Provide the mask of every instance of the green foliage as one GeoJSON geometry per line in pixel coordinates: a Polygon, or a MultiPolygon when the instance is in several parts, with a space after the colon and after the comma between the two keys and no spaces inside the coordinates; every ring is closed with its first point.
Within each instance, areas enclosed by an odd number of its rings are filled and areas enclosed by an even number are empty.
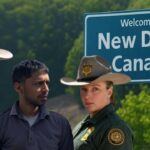
{"type": "Polygon", "coordinates": [[[137,84],[139,83],[133,84],[132,83],[123,85],[114,86],[114,95],[116,102],[116,106],[117,108],[120,107],[120,101],[125,98],[123,97],[129,93],[129,91],[134,91],[134,94],[139,94],[140,91],[143,90],[144,86],[146,86],[150,87],[150,85],[146,84],[147,83],[143,84],[141,83],[137,84]]]}
{"type": "Polygon", "coordinates": [[[65,66],[65,74],[68,76],[75,78],[77,74],[77,68],[80,60],[83,55],[84,52],[83,47],[83,33],[81,33],[79,37],[75,40],[73,47],[69,52],[65,66]]]}
{"type": "Polygon", "coordinates": [[[130,2],[128,8],[131,9],[144,9],[148,8],[149,10],[150,6],[150,1],[148,0],[143,0],[145,1],[141,0],[133,0],[131,1],[130,2]]]}
{"type": "Polygon", "coordinates": [[[82,27],[82,13],[84,9],[84,3],[78,0],[74,1],[64,0],[31,0],[33,1],[25,0],[0,0],[0,18],[1,16],[0,25],[0,34],[1,32],[0,41],[0,48],[7,49],[14,53],[14,58],[11,60],[9,60],[9,67],[5,60],[5,62],[0,64],[0,68],[8,68],[3,70],[4,73],[3,78],[0,79],[0,83],[4,84],[3,92],[1,94],[1,103],[3,107],[6,104],[11,103],[10,99],[16,99],[12,90],[11,80],[7,80],[10,79],[11,71],[13,65],[24,59],[30,59],[34,58],[44,62],[50,69],[51,87],[51,91],[49,95],[51,97],[58,95],[64,92],[64,87],[60,84],[59,80],[63,75],[65,61],[69,51],[74,43],[74,39],[76,39],[81,31],[82,27]],[[9,90],[11,94],[5,94],[9,90]]]}
{"type": "MultiPolygon", "coordinates": [[[[3,78],[0,78],[0,82],[3,86],[1,94],[1,104],[10,102],[10,99],[16,99],[16,97],[12,91],[11,78],[10,80],[11,70],[13,65],[24,59],[30,59],[34,58],[42,61],[47,64],[50,69],[51,87],[51,91],[49,96],[52,97],[63,93],[65,88],[64,86],[60,84],[59,80],[64,74],[64,66],[66,66],[65,75],[72,77],[76,77],[76,72],[79,61],[84,52],[84,47],[83,32],[83,19],[84,13],[89,12],[97,12],[118,10],[122,10],[127,8],[129,0],[124,1],[120,0],[83,0],[85,1],[77,0],[43,0],[0,0],[0,34],[1,32],[0,41],[0,48],[8,49],[13,52],[14,58],[8,62],[4,62],[0,64],[0,67],[3,68],[3,78]],[[8,90],[10,94],[5,94],[8,90]]],[[[75,90],[71,90],[72,93],[79,93],[75,90]]]]}
{"type": "Polygon", "coordinates": [[[117,111],[117,112],[131,127],[133,131],[134,135],[134,150],[149,150],[150,148],[150,128],[150,92],[148,87],[147,86],[143,86],[143,90],[138,94],[133,94],[135,93],[131,92],[127,95],[126,96],[124,100],[122,100],[121,104],[122,104],[120,108],[117,111]]]}
{"type": "Polygon", "coordinates": [[[90,10],[91,11],[95,11],[99,12],[110,11],[123,10],[127,8],[128,6],[128,2],[129,4],[130,0],[87,0],[87,3],[86,3],[88,7],[90,10]]]}
{"type": "MultiPolygon", "coordinates": [[[[71,77],[75,78],[77,73],[77,68],[79,64],[80,59],[84,54],[84,41],[83,34],[82,31],[77,39],[76,39],[72,48],[68,54],[68,55],[65,66],[65,76],[71,77]]],[[[125,1],[119,0],[112,1],[114,0],[100,0],[102,1],[96,0],[87,0],[84,5],[85,6],[83,11],[86,12],[94,12],[111,11],[125,9],[128,5],[129,0],[125,1]]],[[[66,89],[66,91],[77,96],[79,92],[78,92],[76,88],[75,88],[70,87],[66,89]]]]}
{"type": "MultiPolygon", "coordinates": [[[[78,67],[78,65],[82,56],[83,56],[83,33],[81,33],[79,37],[79,38],[76,39],[74,43],[73,47],[70,51],[68,56],[67,59],[65,66],[65,76],[69,77],[73,77],[71,78],[76,79],[78,67]]],[[[79,96],[79,87],[67,87],[66,90],[66,92],[74,95],[78,98],[76,99],[80,99],[79,96]]]]}

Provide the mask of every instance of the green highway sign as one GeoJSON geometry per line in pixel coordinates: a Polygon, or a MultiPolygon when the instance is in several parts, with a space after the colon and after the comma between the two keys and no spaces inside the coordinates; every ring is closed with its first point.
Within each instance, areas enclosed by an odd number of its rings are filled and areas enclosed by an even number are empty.
{"type": "Polygon", "coordinates": [[[128,74],[132,78],[132,82],[150,82],[150,10],[135,10],[133,11],[121,11],[117,12],[99,13],[90,13],[85,15],[84,25],[85,55],[100,55],[106,59],[112,64],[112,68],[114,72],[122,72],[128,74]]]}

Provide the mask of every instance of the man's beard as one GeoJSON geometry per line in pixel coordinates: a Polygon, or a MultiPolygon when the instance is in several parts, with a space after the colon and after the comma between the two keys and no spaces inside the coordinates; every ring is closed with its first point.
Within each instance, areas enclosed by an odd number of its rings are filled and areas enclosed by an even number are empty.
{"type": "Polygon", "coordinates": [[[44,105],[46,101],[46,99],[35,99],[27,97],[26,98],[27,102],[35,107],[44,105]]]}

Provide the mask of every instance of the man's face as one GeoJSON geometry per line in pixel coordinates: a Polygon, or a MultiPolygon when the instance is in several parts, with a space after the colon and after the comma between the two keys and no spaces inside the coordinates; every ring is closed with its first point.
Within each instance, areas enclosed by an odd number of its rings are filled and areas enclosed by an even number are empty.
{"type": "Polygon", "coordinates": [[[48,97],[49,89],[48,85],[49,83],[49,75],[46,73],[40,72],[37,72],[33,73],[31,77],[27,79],[22,83],[18,83],[20,84],[20,88],[19,93],[21,101],[22,100],[26,102],[24,103],[35,106],[39,106],[45,103],[48,97]]]}

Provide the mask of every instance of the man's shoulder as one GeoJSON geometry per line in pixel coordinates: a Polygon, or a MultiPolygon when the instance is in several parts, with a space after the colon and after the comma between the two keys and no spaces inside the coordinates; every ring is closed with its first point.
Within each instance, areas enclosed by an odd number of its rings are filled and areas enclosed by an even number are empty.
{"type": "Polygon", "coordinates": [[[49,112],[49,116],[50,120],[52,120],[56,122],[68,122],[67,118],[59,113],[58,112],[50,111],[49,112]]]}
{"type": "Polygon", "coordinates": [[[0,129],[3,129],[1,130],[5,129],[7,123],[10,117],[9,118],[10,114],[11,108],[7,109],[5,111],[1,112],[0,113],[0,129]]]}
{"type": "Polygon", "coordinates": [[[49,115],[52,117],[65,118],[63,115],[57,112],[51,111],[49,111],[49,115]]]}
{"type": "Polygon", "coordinates": [[[9,108],[1,112],[0,113],[0,118],[7,117],[8,117],[9,113],[10,115],[11,108],[9,108]]]}

